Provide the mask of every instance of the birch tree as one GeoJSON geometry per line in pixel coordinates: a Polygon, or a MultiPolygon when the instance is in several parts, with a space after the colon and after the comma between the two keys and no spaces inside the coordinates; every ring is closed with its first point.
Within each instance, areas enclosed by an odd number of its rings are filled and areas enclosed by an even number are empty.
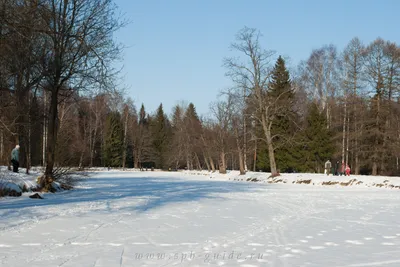
{"type": "Polygon", "coordinates": [[[261,124],[268,148],[268,155],[270,163],[271,172],[272,176],[277,174],[277,168],[275,160],[273,137],[271,131],[272,124],[275,117],[276,99],[268,96],[268,84],[271,74],[271,62],[274,52],[265,50],[261,47],[260,40],[261,34],[255,29],[245,27],[236,34],[236,43],[232,43],[232,49],[240,53],[245,58],[228,58],[224,59],[224,65],[227,70],[226,75],[231,78],[238,88],[243,88],[248,92],[250,105],[254,107],[254,113],[252,114],[261,124]]]}

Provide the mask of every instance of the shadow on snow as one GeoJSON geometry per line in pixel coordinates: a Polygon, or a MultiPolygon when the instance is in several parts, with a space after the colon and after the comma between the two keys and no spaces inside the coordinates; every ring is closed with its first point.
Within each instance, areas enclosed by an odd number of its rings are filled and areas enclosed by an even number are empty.
{"type": "Polygon", "coordinates": [[[94,203],[101,202],[105,203],[107,207],[104,211],[108,212],[125,210],[130,211],[142,212],[161,207],[170,204],[183,202],[198,201],[204,199],[224,199],[222,194],[240,192],[249,192],[260,190],[260,186],[248,183],[226,181],[200,180],[189,180],[167,177],[128,177],[120,178],[111,176],[120,173],[106,172],[108,173],[94,174],[98,177],[90,178],[83,182],[81,188],[54,194],[48,194],[44,195],[45,199],[41,200],[36,200],[25,197],[17,199],[8,198],[0,201],[0,210],[11,210],[24,208],[39,207],[53,205],[60,205],[61,209],[63,204],[80,204],[90,202],[94,203]],[[136,203],[134,202],[132,207],[117,208],[113,209],[109,204],[114,200],[125,200],[129,201],[136,200],[147,200],[136,203]]]}

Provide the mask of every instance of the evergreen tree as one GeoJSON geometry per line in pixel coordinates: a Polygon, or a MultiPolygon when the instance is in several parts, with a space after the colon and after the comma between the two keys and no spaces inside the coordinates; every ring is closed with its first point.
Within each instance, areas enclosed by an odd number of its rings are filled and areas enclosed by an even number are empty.
{"type": "Polygon", "coordinates": [[[106,134],[104,148],[104,161],[106,166],[115,167],[120,167],[122,164],[123,137],[123,126],[121,120],[121,116],[119,112],[113,112],[107,115],[105,129],[106,127],[106,134]]]}
{"type": "Polygon", "coordinates": [[[310,104],[306,121],[306,126],[303,132],[303,146],[300,151],[301,155],[302,163],[299,167],[299,170],[303,172],[308,172],[312,171],[317,172],[321,172],[324,167],[324,162],[329,159],[331,159],[334,152],[334,144],[332,139],[332,135],[331,131],[327,128],[327,121],[325,115],[319,111],[317,104],[313,102],[310,104]]]}
{"type": "Polygon", "coordinates": [[[183,109],[180,105],[176,105],[173,110],[172,119],[172,130],[171,149],[171,153],[170,162],[172,166],[177,169],[184,165],[184,161],[185,139],[185,128],[183,123],[184,119],[183,109]]]}
{"type": "MultiPolygon", "coordinates": [[[[202,132],[202,126],[193,103],[190,103],[187,108],[185,113],[184,120],[185,127],[186,131],[186,140],[185,144],[186,152],[186,162],[187,168],[191,170],[194,169],[194,164],[199,163],[199,157],[200,149],[198,148],[200,140],[201,130],[202,132]]],[[[198,165],[197,168],[201,168],[198,165]]]]}
{"type": "MultiPolygon", "coordinates": [[[[296,152],[296,149],[291,142],[296,132],[296,127],[294,122],[298,119],[293,107],[295,98],[291,83],[289,72],[286,67],[284,59],[279,55],[273,70],[268,92],[270,100],[276,102],[274,108],[276,109],[275,116],[272,121],[271,133],[274,138],[275,157],[277,168],[282,172],[290,172],[296,170],[298,163],[295,156],[296,152]]],[[[258,146],[257,161],[257,168],[265,171],[269,171],[268,149],[265,142],[260,142],[258,146]]],[[[257,136],[262,138],[263,136],[261,125],[256,128],[257,136]]]]}
{"type": "Polygon", "coordinates": [[[171,127],[168,119],[163,110],[162,103],[158,108],[155,116],[151,122],[151,129],[153,140],[153,147],[155,152],[154,159],[157,167],[163,169],[167,167],[167,154],[171,137],[171,127]]]}
{"type": "Polygon", "coordinates": [[[294,149],[290,141],[293,137],[296,131],[296,127],[294,123],[296,119],[296,115],[293,108],[295,95],[292,89],[289,73],[286,67],[284,59],[279,55],[272,74],[272,78],[269,84],[269,94],[273,100],[277,101],[276,109],[278,109],[272,125],[272,135],[274,136],[275,152],[275,157],[278,169],[282,172],[288,172],[292,171],[296,168],[297,162],[293,156],[294,152],[294,149]]]}

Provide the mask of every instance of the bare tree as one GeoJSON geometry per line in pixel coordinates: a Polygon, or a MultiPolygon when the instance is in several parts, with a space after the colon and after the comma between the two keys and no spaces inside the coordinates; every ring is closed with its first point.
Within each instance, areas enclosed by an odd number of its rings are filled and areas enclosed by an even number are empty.
{"type": "Polygon", "coordinates": [[[211,109],[215,118],[215,122],[213,125],[213,131],[216,135],[214,139],[214,146],[217,150],[219,154],[219,172],[225,175],[227,168],[227,164],[226,159],[227,153],[229,149],[229,133],[230,125],[232,114],[233,103],[232,98],[228,96],[226,101],[220,101],[216,102],[211,105],[211,109]]]}
{"type": "Polygon", "coordinates": [[[46,168],[42,186],[48,190],[53,179],[53,170],[55,159],[55,150],[57,139],[58,122],[57,120],[59,100],[59,96],[63,87],[70,87],[75,92],[92,88],[96,86],[110,86],[110,63],[119,55],[119,49],[112,40],[112,34],[122,25],[114,15],[115,7],[110,0],[48,0],[43,2],[46,10],[42,12],[41,17],[46,23],[46,28],[41,32],[50,43],[48,55],[45,59],[43,66],[45,71],[46,89],[50,92],[47,146],[46,168]]]}
{"type": "Polygon", "coordinates": [[[312,54],[306,62],[302,62],[302,80],[305,84],[311,97],[318,101],[320,108],[325,111],[328,124],[330,128],[332,119],[331,114],[331,102],[335,97],[337,93],[337,83],[338,79],[337,66],[337,51],[335,46],[330,45],[328,46],[323,46],[322,48],[313,50],[312,54]]]}
{"type": "Polygon", "coordinates": [[[358,104],[359,97],[361,93],[363,77],[363,54],[364,46],[358,38],[353,38],[344,50],[342,58],[343,66],[345,74],[345,82],[344,87],[346,90],[346,106],[348,102],[352,108],[352,117],[348,116],[348,129],[349,137],[347,140],[351,139],[353,144],[352,150],[354,157],[354,172],[357,176],[360,171],[360,146],[359,148],[362,123],[361,118],[358,113],[361,111],[358,104]],[[350,134],[350,122],[352,122],[352,131],[350,134]]]}
{"type": "Polygon", "coordinates": [[[232,48],[245,56],[243,62],[236,58],[225,58],[224,65],[228,70],[226,75],[231,78],[238,88],[244,88],[247,92],[249,96],[248,102],[254,107],[254,111],[253,115],[256,120],[260,122],[263,130],[268,148],[268,153],[272,175],[277,175],[277,169],[275,160],[273,138],[271,128],[275,117],[276,105],[276,98],[269,97],[268,90],[268,84],[271,74],[271,59],[275,52],[263,50],[260,44],[260,33],[255,29],[244,27],[236,36],[236,43],[232,44],[232,48]]]}
{"type": "Polygon", "coordinates": [[[367,138],[371,143],[370,150],[371,155],[370,159],[372,164],[372,174],[377,176],[380,159],[384,156],[383,151],[386,129],[384,125],[387,118],[387,112],[386,105],[384,105],[385,96],[387,95],[387,88],[385,85],[385,78],[387,77],[388,63],[385,57],[385,42],[381,39],[377,39],[366,48],[364,52],[365,59],[365,67],[366,79],[371,88],[371,93],[374,95],[371,100],[371,119],[368,123],[367,138]]]}

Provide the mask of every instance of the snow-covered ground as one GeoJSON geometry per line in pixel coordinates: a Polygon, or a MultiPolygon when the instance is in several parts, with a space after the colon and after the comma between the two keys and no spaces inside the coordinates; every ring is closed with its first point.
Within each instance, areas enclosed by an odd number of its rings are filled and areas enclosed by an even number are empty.
{"type": "MultiPolygon", "coordinates": [[[[244,177],[263,178],[265,182],[257,183],[234,181],[238,176],[234,171],[224,176],[202,172],[145,172],[100,171],[92,173],[91,178],[85,180],[74,190],[44,195],[45,199],[30,199],[28,192],[17,198],[0,198],[0,266],[50,266],[92,266],[96,267],[131,266],[281,266],[285,267],[304,266],[326,267],[387,266],[400,266],[400,190],[393,188],[367,187],[367,183],[351,186],[312,186],[335,177],[326,178],[322,175],[281,175],[287,183],[267,183],[266,174],[250,173],[244,177]],[[297,184],[298,179],[311,180],[310,184],[297,184]]],[[[371,180],[369,184],[382,183],[387,179],[382,177],[358,177],[350,176],[342,179],[371,180]]],[[[390,178],[389,184],[397,184],[397,178],[390,178]]]]}

